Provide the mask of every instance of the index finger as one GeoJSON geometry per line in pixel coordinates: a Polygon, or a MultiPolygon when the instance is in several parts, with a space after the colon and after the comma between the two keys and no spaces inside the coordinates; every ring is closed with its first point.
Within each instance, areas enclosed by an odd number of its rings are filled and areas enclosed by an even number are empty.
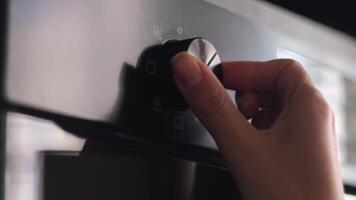
{"type": "Polygon", "coordinates": [[[300,85],[310,81],[307,74],[301,65],[297,62],[293,60],[289,59],[278,59],[270,61],[262,62],[245,61],[239,62],[222,62],[223,79],[223,83],[226,88],[236,90],[247,91],[270,92],[275,92],[278,96],[283,96],[300,85]]]}

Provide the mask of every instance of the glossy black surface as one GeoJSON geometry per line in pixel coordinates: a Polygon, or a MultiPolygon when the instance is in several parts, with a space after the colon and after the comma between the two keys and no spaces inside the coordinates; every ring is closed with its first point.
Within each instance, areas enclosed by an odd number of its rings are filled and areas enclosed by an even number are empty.
{"type": "Polygon", "coordinates": [[[204,128],[190,111],[181,111],[169,110],[161,112],[153,112],[162,100],[153,98],[144,102],[152,107],[147,110],[141,109],[138,103],[142,100],[139,93],[154,90],[137,76],[140,55],[149,47],[160,44],[167,39],[180,39],[200,36],[206,38],[214,44],[222,60],[265,60],[274,58],[278,42],[278,37],[251,24],[246,20],[234,14],[203,1],[178,1],[152,0],[96,1],[92,0],[60,1],[52,0],[41,2],[31,2],[24,0],[11,0],[7,68],[6,79],[6,98],[9,103],[74,117],[107,123],[140,135],[156,137],[174,141],[202,146],[215,149],[215,144],[204,128]],[[142,89],[136,89],[139,84],[143,85],[142,89]]]}
{"type": "MultiPolygon", "coordinates": [[[[162,102],[155,102],[154,103],[156,111],[165,110],[186,111],[190,108],[180,93],[174,81],[170,64],[170,60],[177,54],[181,52],[187,52],[200,60],[208,66],[213,72],[218,71],[214,68],[220,67],[221,60],[213,44],[204,38],[198,37],[193,38],[188,38],[181,40],[169,40],[160,45],[150,48],[143,53],[143,64],[138,64],[138,70],[141,75],[138,79],[143,82],[142,87],[146,91],[145,94],[149,98],[145,100],[141,97],[137,97],[142,101],[151,103],[147,108],[152,109],[152,100],[158,100],[162,102]],[[152,66],[153,62],[157,65],[152,66]],[[153,69],[148,68],[149,65],[153,69]],[[161,103],[161,105],[156,104],[161,103]]],[[[175,118],[175,129],[184,129],[184,121],[178,122],[175,118]]],[[[221,76],[223,74],[219,73],[216,75],[221,76]]],[[[219,80],[221,80],[220,76],[219,80]]]]}
{"type": "Polygon", "coordinates": [[[68,200],[81,199],[91,200],[97,199],[150,200],[164,199],[179,200],[196,200],[205,199],[209,200],[232,199],[236,200],[240,199],[237,188],[229,172],[223,169],[216,168],[187,161],[173,159],[166,157],[151,155],[133,154],[121,149],[121,153],[114,156],[90,155],[73,156],[65,152],[45,152],[43,158],[44,162],[43,193],[44,200],[55,200],[64,199],[68,200]]]}

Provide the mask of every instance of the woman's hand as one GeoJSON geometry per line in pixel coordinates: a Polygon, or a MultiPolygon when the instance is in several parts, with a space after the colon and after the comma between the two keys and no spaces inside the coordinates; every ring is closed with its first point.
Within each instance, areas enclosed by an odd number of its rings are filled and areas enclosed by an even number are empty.
{"type": "Polygon", "coordinates": [[[180,53],[171,60],[173,71],[177,86],[195,114],[206,127],[214,138],[236,181],[243,198],[247,200],[343,200],[343,191],[337,152],[337,141],[334,128],[334,120],[332,111],[320,93],[313,85],[303,68],[297,62],[288,59],[274,60],[267,62],[222,62],[223,78],[223,86],[217,79],[212,72],[206,65],[187,53],[180,53]],[[237,109],[226,92],[224,87],[237,91],[237,109]],[[246,120],[252,118],[252,125],[246,120]]]}

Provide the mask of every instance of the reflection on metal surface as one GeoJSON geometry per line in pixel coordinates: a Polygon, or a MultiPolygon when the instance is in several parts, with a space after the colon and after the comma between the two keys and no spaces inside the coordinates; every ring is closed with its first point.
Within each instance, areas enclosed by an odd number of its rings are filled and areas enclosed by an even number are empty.
{"type": "Polygon", "coordinates": [[[202,38],[198,38],[191,42],[191,43],[188,49],[188,52],[192,55],[198,58],[209,67],[213,67],[221,63],[221,61],[216,49],[215,48],[208,40],[202,38]]]}
{"type": "Polygon", "coordinates": [[[340,71],[348,72],[350,76],[356,77],[355,63],[356,47],[356,40],[350,36],[326,26],[322,24],[290,11],[265,1],[253,0],[204,0],[207,2],[230,11],[238,15],[247,19],[260,27],[280,34],[280,45],[289,47],[293,46],[293,49],[303,53],[319,60],[323,60],[327,63],[329,63],[340,71]]]}
{"type": "Polygon", "coordinates": [[[277,58],[291,58],[296,60],[302,64],[316,86],[322,93],[333,110],[335,117],[336,132],[338,137],[340,149],[340,160],[342,167],[343,178],[345,183],[356,186],[356,126],[354,122],[356,121],[356,108],[355,104],[356,100],[356,80],[349,79],[347,74],[342,73],[333,66],[328,65],[301,54],[284,48],[280,48],[277,53],[277,58]]]}
{"type": "Polygon", "coordinates": [[[14,113],[8,113],[6,119],[6,136],[5,181],[5,200],[36,200],[40,199],[41,180],[40,179],[41,168],[40,161],[40,151],[53,150],[81,151],[85,141],[65,132],[54,124],[54,123],[25,115],[14,113]]]}

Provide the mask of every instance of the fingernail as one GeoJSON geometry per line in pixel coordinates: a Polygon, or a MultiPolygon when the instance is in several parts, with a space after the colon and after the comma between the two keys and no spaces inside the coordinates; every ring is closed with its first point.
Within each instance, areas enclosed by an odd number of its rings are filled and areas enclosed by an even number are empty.
{"type": "Polygon", "coordinates": [[[171,65],[173,73],[177,81],[179,81],[182,86],[186,88],[188,88],[192,87],[196,85],[201,81],[202,77],[202,73],[198,62],[196,58],[185,52],[181,52],[183,53],[179,53],[172,58],[171,61],[171,65]]]}

